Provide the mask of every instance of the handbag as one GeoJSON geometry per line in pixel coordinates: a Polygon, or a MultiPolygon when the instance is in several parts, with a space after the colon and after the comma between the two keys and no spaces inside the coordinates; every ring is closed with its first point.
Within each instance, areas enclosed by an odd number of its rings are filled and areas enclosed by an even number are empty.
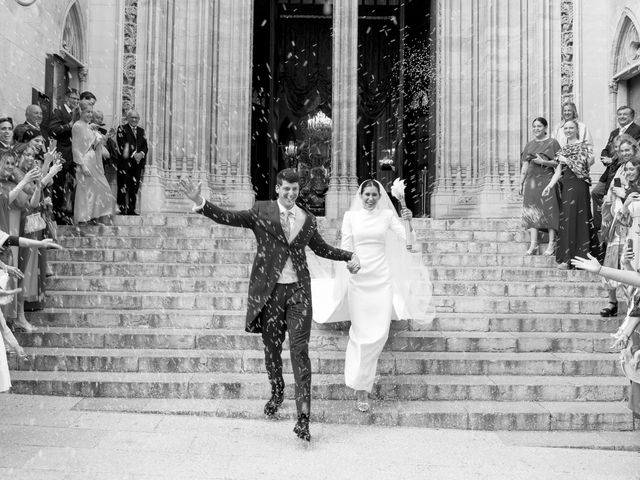
{"type": "Polygon", "coordinates": [[[32,213],[34,214],[27,215],[25,221],[24,229],[24,233],[28,234],[40,231],[46,229],[46,224],[40,213],[32,213]]]}

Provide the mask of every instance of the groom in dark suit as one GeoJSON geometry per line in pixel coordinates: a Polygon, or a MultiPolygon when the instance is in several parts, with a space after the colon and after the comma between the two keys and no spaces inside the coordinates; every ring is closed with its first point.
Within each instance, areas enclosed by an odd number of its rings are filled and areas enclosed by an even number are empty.
{"type": "Polygon", "coordinates": [[[246,324],[246,332],[261,333],[264,345],[266,366],[272,394],[264,409],[264,413],[270,417],[274,415],[283,401],[284,385],[281,354],[286,330],[289,334],[291,360],[295,381],[295,395],[298,418],[294,430],[297,436],[304,440],[310,441],[309,425],[311,386],[311,368],[308,351],[312,318],[311,289],[310,275],[307,266],[305,247],[309,246],[317,255],[334,260],[348,262],[349,271],[356,273],[360,266],[356,254],[329,246],[319,234],[315,217],[308,211],[295,204],[299,191],[299,175],[294,169],[285,169],[278,173],[276,190],[278,201],[259,201],[249,210],[231,211],[220,208],[202,198],[200,184],[196,186],[186,180],[181,180],[181,187],[184,194],[195,203],[194,211],[200,212],[220,224],[247,228],[253,231],[257,241],[257,250],[250,278],[246,324]]]}

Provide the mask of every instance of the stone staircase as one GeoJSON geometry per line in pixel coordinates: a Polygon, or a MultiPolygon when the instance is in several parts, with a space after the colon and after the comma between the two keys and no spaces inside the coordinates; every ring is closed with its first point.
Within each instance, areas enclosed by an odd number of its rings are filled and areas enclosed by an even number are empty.
{"type": "MultiPolygon", "coordinates": [[[[527,244],[516,220],[414,220],[426,265],[430,265],[437,316],[430,331],[393,330],[380,360],[371,414],[355,412],[353,394],[343,384],[343,363],[348,331],[314,326],[310,347],[313,371],[313,411],[316,421],[476,429],[561,430],[632,430],[633,418],[625,403],[630,385],[621,373],[616,354],[608,349],[621,318],[603,319],[596,314],[604,304],[605,292],[596,279],[584,272],[556,270],[553,258],[523,256],[527,244]]],[[[68,250],[53,253],[48,309],[29,315],[40,331],[18,336],[32,358],[23,361],[10,356],[14,393],[81,396],[80,408],[258,417],[269,392],[260,337],[243,332],[248,276],[255,246],[251,231],[220,226],[198,215],[165,215],[149,217],[117,217],[114,227],[87,227],[81,237],[66,235],[62,242],[68,250]]],[[[288,352],[284,352],[288,399],[281,416],[294,416],[292,377],[288,352]]],[[[336,239],[337,222],[320,221],[326,239],[336,239]]]]}

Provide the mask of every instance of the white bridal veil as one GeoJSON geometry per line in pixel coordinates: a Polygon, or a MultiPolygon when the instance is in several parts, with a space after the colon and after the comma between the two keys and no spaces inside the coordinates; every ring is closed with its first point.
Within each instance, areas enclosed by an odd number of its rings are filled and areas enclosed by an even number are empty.
{"type": "MultiPolygon", "coordinates": [[[[431,305],[432,287],[429,277],[428,269],[423,265],[421,251],[411,252],[406,250],[405,240],[390,230],[386,233],[385,252],[390,271],[393,295],[392,320],[409,320],[412,329],[430,329],[434,314],[434,309],[431,305]]],[[[344,263],[329,261],[318,257],[308,249],[307,255],[308,265],[312,280],[313,318],[317,323],[341,322],[349,320],[347,289],[350,275],[344,263]]],[[[381,195],[376,208],[382,210],[390,210],[397,217],[396,209],[380,182],[375,181],[378,185],[381,195]]],[[[361,184],[350,206],[350,212],[364,209],[361,197],[361,184]]]]}

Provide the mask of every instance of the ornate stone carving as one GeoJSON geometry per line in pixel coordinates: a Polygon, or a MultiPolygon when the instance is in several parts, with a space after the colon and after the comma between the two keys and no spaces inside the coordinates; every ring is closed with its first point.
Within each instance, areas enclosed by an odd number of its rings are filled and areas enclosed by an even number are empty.
{"type": "Polygon", "coordinates": [[[562,102],[569,101],[573,101],[574,89],[574,74],[573,51],[574,36],[573,32],[574,24],[574,0],[562,0],[561,7],[561,88],[562,102]]]}
{"type": "Polygon", "coordinates": [[[125,0],[124,13],[124,24],[123,33],[124,37],[122,57],[123,73],[122,102],[122,114],[125,115],[127,110],[135,107],[135,91],[136,69],[137,26],[138,0],[125,0]]]}
{"type": "Polygon", "coordinates": [[[78,75],[79,79],[82,84],[86,83],[88,75],[88,69],[84,67],[78,69],[78,75]]]}

